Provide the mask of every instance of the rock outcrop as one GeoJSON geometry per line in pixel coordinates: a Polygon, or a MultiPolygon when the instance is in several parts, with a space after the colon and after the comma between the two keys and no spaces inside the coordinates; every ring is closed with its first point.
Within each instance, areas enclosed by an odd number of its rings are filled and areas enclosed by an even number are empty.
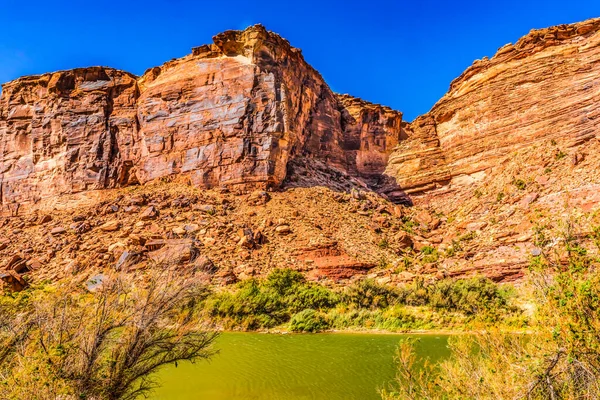
{"type": "Polygon", "coordinates": [[[135,143],[137,129],[136,116],[137,89],[135,76],[109,68],[95,67],[22,78],[4,85],[0,102],[0,203],[11,203],[34,202],[42,198],[57,194],[112,187],[130,181],[129,170],[137,157],[135,143]]]}
{"type": "Polygon", "coordinates": [[[341,105],[343,139],[344,143],[343,148],[346,158],[346,167],[352,175],[366,178],[379,179],[385,170],[388,163],[388,156],[403,138],[401,133],[402,119],[402,114],[388,107],[370,103],[349,95],[338,95],[341,105]]]}
{"type": "Polygon", "coordinates": [[[197,186],[207,188],[227,186],[245,191],[256,188],[280,187],[288,174],[288,164],[292,159],[317,160],[335,171],[370,180],[384,171],[390,151],[398,143],[402,114],[390,109],[333,93],[322,78],[287,41],[258,25],[242,31],[229,31],[215,36],[213,44],[194,48],[192,54],[148,70],[141,78],[113,69],[96,67],[23,78],[4,85],[0,105],[0,204],[14,206],[59,194],[114,187],[168,177],[187,180],[197,186]]]}
{"type": "Polygon", "coordinates": [[[429,112],[410,123],[402,121],[402,113],[346,95],[335,95],[320,76],[287,41],[260,26],[215,35],[213,44],[195,48],[190,55],[148,70],[142,77],[100,66],[22,78],[4,85],[0,102],[0,211],[0,279],[18,290],[26,284],[21,275],[33,272],[50,278],[91,268],[127,270],[180,255],[180,267],[207,272],[209,281],[228,283],[264,273],[275,267],[290,266],[314,278],[348,282],[362,275],[390,283],[481,274],[498,281],[519,280],[531,256],[539,253],[534,227],[552,227],[548,235],[559,238],[560,222],[575,217],[582,225],[578,238],[587,236],[598,227],[600,142],[600,18],[584,22],[533,31],[513,45],[503,46],[493,58],[478,61],[451,84],[450,90],[429,112]],[[388,200],[416,205],[410,209],[391,204],[388,200]],[[269,188],[286,188],[279,193],[266,193],[269,188]],[[29,212],[20,212],[30,204],[39,203],[29,212]],[[139,183],[138,189],[118,188],[139,183]],[[253,191],[246,199],[239,193],[253,191]]]}
{"type": "Polygon", "coordinates": [[[423,191],[445,183],[452,179],[454,183],[471,182],[483,177],[482,172],[498,164],[515,150],[535,145],[542,141],[555,140],[573,146],[599,136],[600,98],[600,18],[571,25],[564,25],[533,31],[513,45],[509,44],[501,48],[493,58],[477,61],[451,84],[450,90],[426,115],[419,118],[407,128],[409,141],[405,142],[391,155],[387,173],[396,177],[401,187],[408,191],[423,191]]]}

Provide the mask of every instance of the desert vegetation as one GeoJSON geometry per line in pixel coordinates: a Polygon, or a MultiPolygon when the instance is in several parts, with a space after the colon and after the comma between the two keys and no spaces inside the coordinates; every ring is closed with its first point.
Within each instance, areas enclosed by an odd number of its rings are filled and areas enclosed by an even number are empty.
{"type": "Polygon", "coordinates": [[[93,294],[75,284],[47,285],[42,284],[16,294],[1,296],[0,304],[0,399],[136,399],[147,395],[155,384],[152,378],[161,366],[184,361],[194,362],[209,357],[213,352],[211,345],[217,335],[200,322],[195,306],[205,295],[204,289],[193,280],[180,278],[171,271],[141,276],[125,276],[103,277],[101,282],[94,282],[93,294]]]}
{"type": "Polygon", "coordinates": [[[513,303],[514,293],[511,287],[502,287],[485,278],[474,278],[453,280],[449,279],[428,283],[418,280],[414,283],[398,287],[380,284],[368,279],[360,280],[346,287],[332,288],[307,281],[301,273],[288,269],[275,269],[264,279],[251,279],[240,282],[234,290],[216,292],[208,296],[202,307],[208,319],[217,323],[226,329],[257,330],[273,328],[281,328],[296,332],[316,332],[325,330],[360,329],[365,328],[395,331],[405,331],[417,329],[461,329],[470,326],[500,323],[516,328],[527,326],[527,320],[513,303]]]}
{"type": "Polygon", "coordinates": [[[437,366],[417,359],[413,351],[413,343],[409,340],[402,341],[397,354],[398,372],[396,384],[382,393],[384,399],[593,399],[600,398],[600,290],[599,259],[592,250],[597,250],[600,229],[596,228],[586,235],[576,232],[571,223],[566,223],[560,240],[550,240],[542,226],[536,230],[536,244],[540,247],[531,258],[529,280],[536,306],[535,319],[528,334],[515,334],[496,329],[452,337],[450,341],[451,357],[437,366]]]}

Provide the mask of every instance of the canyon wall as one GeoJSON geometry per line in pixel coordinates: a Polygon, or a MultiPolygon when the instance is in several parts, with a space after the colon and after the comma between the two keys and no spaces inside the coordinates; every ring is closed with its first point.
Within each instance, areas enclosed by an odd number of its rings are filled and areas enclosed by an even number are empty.
{"type": "Polygon", "coordinates": [[[426,114],[407,126],[408,138],[390,157],[387,173],[397,178],[400,186],[409,192],[426,190],[447,183],[451,179],[455,182],[471,182],[482,177],[482,172],[496,165],[513,151],[545,141],[563,142],[567,146],[575,146],[599,135],[600,99],[600,18],[570,25],[564,25],[533,31],[515,43],[502,47],[493,58],[478,60],[459,77],[452,82],[449,92],[426,114]]]}
{"type": "Polygon", "coordinates": [[[0,102],[0,204],[25,204],[58,194],[142,183],[171,176],[205,188],[223,186],[243,190],[277,188],[292,180],[294,185],[326,185],[331,176],[349,177],[394,199],[440,187],[483,179],[485,172],[519,149],[552,140],[574,146],[598,136],[600,85],[600,18],[579,23],[533,31],[514,44],[504,45],[492,59],[478,60],[451,84],[450,90],[429,112],[410,123],[402,122],[402,113],[346,95],[335,95],[317,71],[307,64],[300,51],[279,36],[258,25],[242,31],[228,31],[213,37],[214,43],[193,49],[192,54],[149,70],[141,77],[102,66],[22,78],[4,85],[0,102]],[[318,176],[310,171],[326,171],[318,176]]]}
{"type": "Polygon", "coordinates": [[[398,143],[402,113],[387,108],[333,93],[318,72],[306,63],[300,51],[279,36],[258,25],[242,31],[228,31],[213,37],[214,43],[193,49],[192,54],[150,69],[141,77],[109,68],[95,67],[22,78],[4,85],[0,102],[0,204],[27,204],[53,195],[142,183],[166,177],[182,178],[199,187],[227,186],[246,191],[255,188],[280,187],[287,176],[291,159],[316,160],[334,170],[361,178],[381,174],[385,169],[389,152],[398,143]]]}
{"type": "Polygon", "coordinates": [[[109,68],[95,67],[22,78],[4,85],[0,102],[0,199],[3,203],[36,201],[41,198],[61,193],[112,187],[128,180],[128,168],[137,156],[135,146],[136,129],[135,110],[137,91],[136,76],[109,68]]]}

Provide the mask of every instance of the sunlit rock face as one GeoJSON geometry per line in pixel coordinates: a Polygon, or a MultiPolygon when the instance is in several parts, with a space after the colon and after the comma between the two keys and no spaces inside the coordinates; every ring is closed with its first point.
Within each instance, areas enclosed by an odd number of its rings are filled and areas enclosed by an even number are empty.
{"type": "Polygon", "coordinates": [[[256,186],[267,187],[280,185],[286,175],[286,167],[289,157],[298,154],[310,153],[343,167],[342,155],[337,144],[340,139],[340,118],[336,99],[319,74],[304,61],[300,51],[290,46],[288,42],[258,26],[242,32],[232,31],[215,36],[214,44],[194,49],[193,54],[149,71],[139,80],[141,94],[138,104],[142,153],[138,174],[142,182],[173,174],[187,174],[195,185],[207,187],[222,185],[256,186]]]}
{"type": "Polygon", "coordinates": [[[148,70],[142,77],[105,67],[93,67],[22,78],[4,85],[0,102],[0,201],[4,204],[33,202],[52,195],[143,183],[162,178],[181,179],[201,188],[227,187],[242,191],[282,187],[286,182],[294,186],[328,185],[340,188],[358,185],[375,189],[393,199],[445,186],[478,180],[514,151],[552,139],[573,147],[598,136],[600,86],[597,77],[600,72],[600,19],[534,31],[514,44],[502,47],[492,59],[477,61],[451,84],[450,91],[427,113],[411,123],[402,122],[402,113],[346,95],[334,95],[323,79],[286,40],[258,25],[242,31],[228,31],[215,36],[212,44],[194,48],[192,54],[148,70]]]}
{"type": "Polygon", "coordinates": [[[213,44],[195,48],[192,54],[150,69],[140,78],[114,69],[94,67],[24,78],[4,85],[0,107],[0,180],[2,187],[2,202],[23,203],[58,194],[142,183],[165,177],[184,179],[199,187],[226,186],[242,190],[279,187],[288,176],[290,159],[317,160],[334,170],[355,176],[368,178],[383,172],[390,152],[398,142],[402,117],[401,113],[347,96],[337,96],[331,91],[318,72],[306,63],[300,51],[279,36],[258,25],[243,31],[229,31],[215,36],[213,44]]]}
{"type": "Polygon", "coordinates": [[[1,201],[6,202],[22,202],[33,201],[55,194],[110,187],[128,182],[130,169],[136,156],[136,101],[137,95],[136,76],[109,68],[95,67],[22,78],[4,85],[0,102],[0,173],[1,201]]]}
{"type": "Polygon", "coordinates": [[[401,139],[402,113],[380,105],[370,103],[348,95],[338,95],[341,104],[343,139],[343,149],[345,153],[347,167],[355,175],[367,178],[372,177],[377,178],[384,172],[388,162],[388,157],[391,152],[398,144],[401,139]]]}
{"type": "Polygon", "coordinates": [[[396,177],[401,187],[407,190],[425,190],[441,185],[453,178],[472,175],[493,167],[515,150],[535,145],[541,141],[557,140],[573,146],[597,137],[600,131],[598,120],[600,109],[597,105],[600,98],[600,18],[570,25],[564,25],[533,31],[515,44],[502,47],[493,58],[477,61],[452,83],[449,92],[424,116],[419,118],[407,127],[409,141],[403,143],[390,157],[387,173],[396,177]]]}

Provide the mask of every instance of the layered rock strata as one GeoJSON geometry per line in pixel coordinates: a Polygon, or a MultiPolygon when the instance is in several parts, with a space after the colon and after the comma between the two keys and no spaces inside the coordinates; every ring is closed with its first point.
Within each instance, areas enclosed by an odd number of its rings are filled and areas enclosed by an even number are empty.
{"type": "Polygon", "coordinates": [[[317,160],[334,170],[357,177],[370,177],[384,172],[388,155],[399,140],[402,113],[345,96],[337,97],[316,71],[305,62],[300,50],[291,47],[287,41],[258,25],[243,31],[229,31],[215,36],[213,44],[194,48],[192,54],[148,70],[141,78],[114,69],[95,67],[22,78],[4,85],[0,105],[0,204],[30,203],[53,195],[142,183],[165,177],[181,177],[200,187],[229,186],[245,190],[280,186],[288,174],[288,164],[291,159],[317,160]]]}
{"type": "Polygon", "coordinates": [[[96,67],[23,78],[4,85],[0,105],[0,201],[3,205],[27,203],[58,194],[147,182],[164,177],[181,177],[200,187],[226,186],[243,189],[279,187],[287,180],[292,186],[323,185],[332,177],[345,181],[335,187],[367,186],[398,199],[407,193],[424,192],[449,184],[469,183],[484,178],[485,172],[519,149],[552,139],[573,147],[599,135],[597,125],[600,86],[596,78],[600,70],[600,19],[533,31],[515,44],[504,45],[493,58],[477,61],[451,84],[450,90],[429,112],[408,125],[399,112],[345,95],[334,95],[318,72],[305,62],[300,51],[278,36],[257,25],[244,31],[229,31],[215,36],[213,44],[195,48],[190,55],[148,70],[141,78],[109,68],[96,67]]]}
{"type": "Polygon", "coordinates": [[[63,192],[73,192],[110,187],[129,182],[129,170],[138,156],[135,142],[137,135],[136,108],[137,88],[135,76],[109,68],[94,67],[23,78],[4,85],[0,102],[0,197],[0,203],[36,201],[42,197],[63,192]]]}
{"type": "Polygon", "coordinates": [[[409,141],[405,142],[391,155],[387,173],[396,177],[401,187],[409,191],[430,189],[451,179],[456,182],[471,182],[482,177],[480,173],[495,165],[515,150],[551,140],[564,142],[569,147],[599,136],[600,128],[597,122],[600,115],[600,109],[597,105],[600,99],[600,18],[570,25],[564,25],[533,31],[513,45],[509,44],[501,48],[493,58],[478,60],[451,84],[450,90],[426,115],[419,118],[407,128],[409,141]]]}

